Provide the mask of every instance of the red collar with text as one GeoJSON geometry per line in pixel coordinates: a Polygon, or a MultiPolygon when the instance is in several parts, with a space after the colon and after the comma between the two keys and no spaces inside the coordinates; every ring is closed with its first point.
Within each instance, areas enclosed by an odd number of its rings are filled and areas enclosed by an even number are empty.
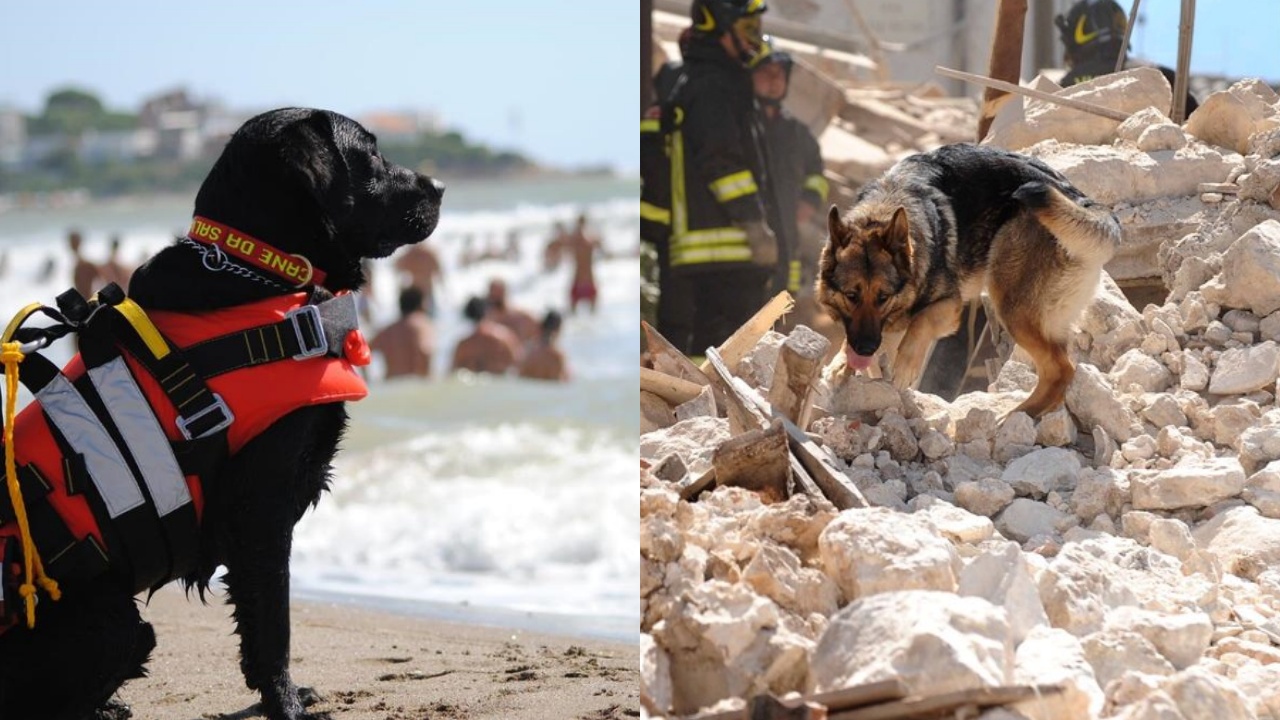
{"type": "Polygon", "coordinates": [[[324,271],[314,267],[306,257],[298,254],[285,253],[261,240],[216,221],[200,216],[194,216],[188,235],[191,240],[218,248],[231,257],[284,280],[295,287],[301,287],[310,284],[322,284],[325,277],[324,271]]]}

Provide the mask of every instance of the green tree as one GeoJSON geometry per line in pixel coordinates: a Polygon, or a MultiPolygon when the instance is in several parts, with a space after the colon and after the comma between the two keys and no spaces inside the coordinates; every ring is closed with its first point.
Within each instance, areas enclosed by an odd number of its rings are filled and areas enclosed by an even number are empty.
{"type": "Polygon", "coordinates": [[[54,90],[48,95],[42,114],[29,119],[28,130],[33,135],[64,134],[75,140],[87,130],[117,130],[134,128],[137,124],[136,116],[108,111],[98,97],[91,92],[71,87],[54,90]]]}

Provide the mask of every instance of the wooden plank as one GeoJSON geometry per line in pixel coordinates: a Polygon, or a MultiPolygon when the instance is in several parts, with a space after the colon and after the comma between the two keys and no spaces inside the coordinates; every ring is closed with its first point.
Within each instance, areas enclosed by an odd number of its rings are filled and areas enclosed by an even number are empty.
{"type": "Polygon", "coordinates": [[[732,376],[717,353],[710,349],[708,359],[720,380],[729,391],[729,395],[736,401],[756,412],[780,419],[788,435],[790,448],[813,478],[815,483],[831,503],[841,510],[853,507],[864,508],[870,506],[852,481],[828,461],[821,449],[800,428],[780,414],[775,412],[757,392],[740,379],[732,376]]]}
{"type": "Polygon", "coordinates": [[[712,459],[718,485],[725,486],[730,485],[744,488],[757,493],[766,505],[783,501],[788,497],[788,486],[790,458],[786,434],[779,421],[775,421],[766,428],[750,431],[724,441],[714,450],[712,459]]]}
{"type": "Polygon", "coordinates": [[[1175,74],[1173,91],[1171,118],[1174,123],[1181,125],[1186,120],[1186,103],[1189,79],[1189,65],[1192,47],[1195,7],[1195,0],[1182,0],[1181,9],[1177,63],[1175,74]]]}
{"type": "Polygon", "coordinates": [[[1119,72],[1123,70],[1125,62],[1127,58],[1127,52],[1134,27],[1136,22],[1140,4],[1140,0],[1133,0],[1126,27],[1123,43],[1117,57],[1114,72],[1119,72]]]}
{"type": "Polygon", "coordinates": [[[1065,688],[1055,685],[1038,686],[1006,686],[963,690],[922,697],[917,696],[866,707],[838,712],[829,715],[829,720],[909,720],[913,718],[933,717],[939,714],[969,706],[980,708],[1000,706],[1060,693],[1065,688]]]}
{"type": "Polygon", "coordinates": [[[797,491],[802,492],[811,497],[821,506],[829,506],[834,509],[834,505],[829,501],[803,465],[793,453],[789,453],[789,460],[791,475],[797,491]]]}
{"type": "Polygon", "coordinates": [[[713,370],[713,383],[724,392],[726,414],[729,420],[731,437],[753,430],[760,429],[768,425],[766,410],[761,410],[747,400],[743,392],[754,392],[746,383],[732,374],[717,350],[713,348],[707,348],[707,362],[713,370]]]}
{"type": "MultiPolygon", "coordinates": [[[[827,692],[810,694],[796,700],[782,701],[787,706],[807,702],[824,706],[831,710],[842,710],[870,705],[903,698],[907,696],[907,688],[899,679],[889,679],[827,692]]],[[[733,710],[695,716],[695,720],[746,720],[747,710],[733,710]]]]}
{"type": "Polygon", "coordinates": [[[970,73],[955,70],[941,66],[935,66],[935,72],[946,77],[950,77],[985,86],[995,87],[1003,90],[1097,115],[1122,122],[1129,118],[1128,114],[1095,104],[1070,98],[1063,97],[970,73]]]}
{"type": "Polygon", "coordinates": [[[673,405],[678,405],[697,397],[703,388],[695,383],[647,368],[640,367],[640,389],[654,394],[673,405]]]}
{"type": "MultiPolygon", "coordinates": [[[[995,28],[993,34],[988,72],[990,77],[1016,85],[1021,78],[1021,62],[1023,47],[1023,38],[1026,22],[1027,0],[999,0],[995,28]]],[[[980,142],[985,138],[999,109],[1008,98],[1009,91],[998,87],[986,86],[984,92],[976,139],[980,142]]]]}
{"type": "Polygon", "coordinates": [[[696,478],[694,478],[679,488],[679,494],[682,500],[688,501],[692,501],[701,493],[714,486],[716,482],[716,475],[714,467],[709,469],[696,478]]]}
{"type": "MultiPolygon", "coordinates": [[[[794,301],[788,292],[782,291],[769,301],[744,324],[719,346],[718,351],[721,357],[728,367],[736,368],[738,364],[755,346],[763,335],[772,328],[779,318],[792,309],[794,301]]],[[[709,360],[701,366],[702,371],[710,372],[709,360]]]]}
{"type": "Polygon", "coordinates": [[[708,385],[710,381],[706,374],[657,330],[642,320],[641,326],[646,338],[648,351],[653,363],[655,370],[700,385],[708,385]]]}
{"type": "Polygon", "coordinates": [[[1238,194],[1240,189],[1238,184],[1234,183],[1225,183],[1203,182],[1198,184],[1197,189],[1199,193],[1213,192],[1225,194],[1238,194]]]}
{"type": "Polygon", "coordinates": [[[899,679],[889,679],[806,696],[805,699],[824,705],[832,710],[842,710],[906,698],[908,691],[906,685],[899,679]]]}
{"type": "Polygon", "coordinates": [[[827,720],[827,714],[825,709],[805,702],[787,703],[771,695],[761,695],[752,698],[748,705],[747,714],[748,720],[827,720]]]}
{"type": "Polygon", "coordinates": [[[815,483],[819,487],[826,498],[839,510],[854,508],[865,508],[870,506],[859,490],[845,474],[831,464],[819,446],[794,424],[783,418],[783,425],[788,434],[790,449],[811,474],[815,483]]]}

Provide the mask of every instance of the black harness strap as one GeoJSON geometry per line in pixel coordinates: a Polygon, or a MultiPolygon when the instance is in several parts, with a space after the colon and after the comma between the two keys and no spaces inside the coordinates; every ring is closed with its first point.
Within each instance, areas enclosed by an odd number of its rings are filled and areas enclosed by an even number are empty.
{"type": "Polygon", "coordinates": [[[322,291],[317,290],[312,299],[315,304],[309,304],[289,312],[281,321],[227,334],[184,348],[182,352],[198,374],[206,379],[239,369],[287,359],[301,360],[321,356],[339,357],[343,355],[344,340],[349,332],[359,328],[354,295],[347,294],[314,302],[322,291]]]}

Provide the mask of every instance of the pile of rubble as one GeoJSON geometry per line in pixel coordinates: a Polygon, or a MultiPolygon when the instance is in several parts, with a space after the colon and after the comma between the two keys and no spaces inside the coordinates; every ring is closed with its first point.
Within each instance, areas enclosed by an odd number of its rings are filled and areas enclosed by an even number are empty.
{"type": "Polygon", "coordinates": [[[1280,98],[1263,84],[1247,80],[1211,97],[1180,127],[1152,108],[1169,106],[1168,84],[1138,69],[1065,91],[1132,114],[1124,123],[1030,102],[1014,122],[998,123],[992,140],[1043,159],[1096,199],[1112,206],[1125,229],[1125,245],[1111,270],[1117,277],[1159,277],[1170,291],[1166,302],[1137,309],[1109,278],[1081,319],[1073,351],[1078,370],[1063,408],[1037,420],[1010,411],[1035,384],[1035,373],[1016,352],[1004,361],[988,392],[963,395],[952,402],[846,372],[840,359],[821,369],[826,339],[801,326],[788,336],[746,328],[699,368],[660,350],[642,375],[641,508],[642,697],[649,716],[745,716],[745,699],[763,695],[809,697],[892,679],[914,697],[1018,685],[1054,691],[967,715],[987,720],[1121,718],[1127,720],[1280,719],[1280,164],[1280,98]]]}

